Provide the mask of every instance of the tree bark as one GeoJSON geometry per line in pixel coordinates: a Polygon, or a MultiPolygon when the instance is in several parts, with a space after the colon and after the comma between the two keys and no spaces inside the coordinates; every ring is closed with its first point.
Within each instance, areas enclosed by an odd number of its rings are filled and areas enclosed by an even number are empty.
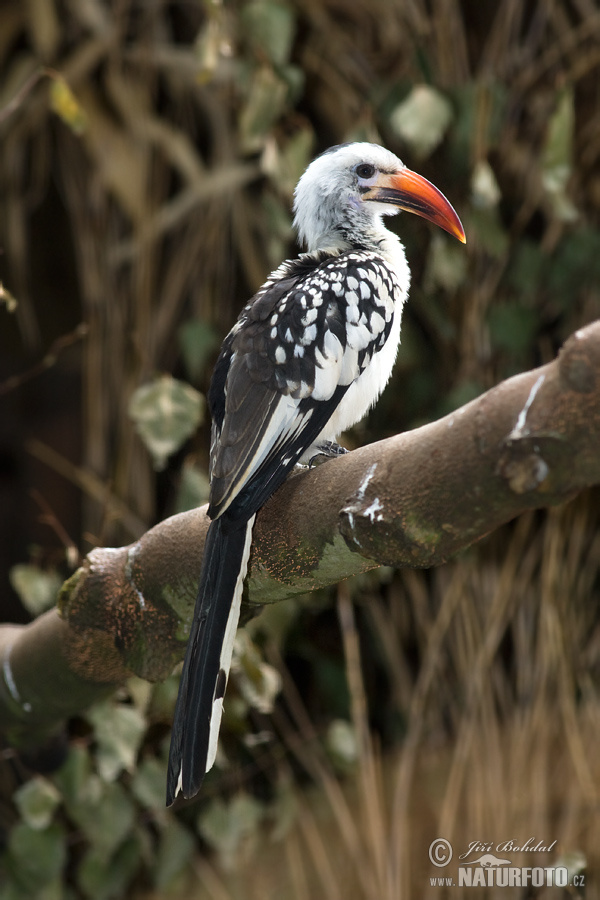
{"type": "MultiPolygon", "coordinates": [[[[257,515],[246,595],[247,604],[264,604],[336,582],[381,564],[417,567],[437,565],[527,509],[555,505],[600,482],[600,320],[570,336],[554,362],[508,380],[437,422],[365,447],[289,478],[257,515]]],[[[34,744],[53,732],[66,717],[81,710],[132,674],[151,680],[163,680],[182,657],[191,619],[208,518],[204,507],[166,519],[127,548],[92,550],[79,570],[63,586],[57,607],[27,626],[0,627],[0,659],[4,676],[0,683],[0,722],[11,743],[18,745],[34,744]]]]}

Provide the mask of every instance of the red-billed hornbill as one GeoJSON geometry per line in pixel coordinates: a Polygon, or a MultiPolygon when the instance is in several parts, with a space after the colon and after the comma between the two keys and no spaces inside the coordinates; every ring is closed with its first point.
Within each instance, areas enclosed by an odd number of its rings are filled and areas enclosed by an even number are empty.
{"type": "Polygon", "coordinates": [[[168,772],[167,805],[181,792],[187,798],[194,796],[215,759],[221,715],[250,550],[254,516],[297,463],[309,462],[317,455],[343,452],[333,440],[363,417],[378,398],[389,379],[398,349],[402,308],[407,297],[410,275],[401,241],[384,227],[382,217],[405,209],[429,220],[464,242],[464,230],[452,206],[430,182],[411,171],[392,153],[372,143],[352,143],[331,148],[309,164],[295,191],[295,227],[308,252],[281,264],[246,306],[222,345],[207,397],[212,418],[209,518],[200,582],[175,713],[168,772]]]}

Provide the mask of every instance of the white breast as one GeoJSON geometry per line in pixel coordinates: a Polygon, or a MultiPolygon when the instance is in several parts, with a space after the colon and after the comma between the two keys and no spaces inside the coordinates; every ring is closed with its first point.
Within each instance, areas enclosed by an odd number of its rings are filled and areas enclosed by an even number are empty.
{"type": "MultiPolygon", "coordinates": [[[[377,401],[390,378],[399,348],[402,312],[404,303],[407,298],[410,284],[410,273],[403,246],[394,234],[384,231],[385,236],[379,245],[379,251],[387,261],[397,280],[397,291],[394,307],[392,325],[387,341],[381,349],[373,355],[370,363],[357,379],[350,386],[339,405],[320,435],[315,444],[328,440],[334,440],[341,433],[351,427],[363,418],[377,401]]],[[[312,454],[310,449],[303,456],[303,461],[310,459],[312,454]]]]}
{"type": "MultiPolygon", "coordinates": [[[[363,418],[376,402],[388,382],[391,375],[399,347],[402,305],[397,303],[389,336],[381,350],[375,354],[370,363],[357,379],[351,385],[325,428],[315,443],[327,440],[333,440],[342,432],[351,427],[363,418]]],[[[311,453],[306,453],[308,459],[311,453]]]]}

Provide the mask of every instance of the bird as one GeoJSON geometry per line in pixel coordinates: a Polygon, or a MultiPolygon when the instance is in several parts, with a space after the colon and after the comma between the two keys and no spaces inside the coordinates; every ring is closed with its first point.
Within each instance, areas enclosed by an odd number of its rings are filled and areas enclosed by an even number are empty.
{"type": "Polygon", "coordinates": [[[459,217],[445,196],[429,180],[407,168],[395,154],[376,143],[352,142],[331,147],[309,163],[294,192],[294,226],[304,252],[281,264],[251,299],[224,340],[214,368],[207,396],[211,419],[209,519],[197,596],[180,683],[172,730],[167,777],[167,804],[196,795],[216,756],[223,705],[256,514],[297,465],[309,465],[319,457],[334,457],[346,452],[335,439],[362,418],[375,403],[390,378],[399,345],[402,310],[408,294],[411,276],[402,242],[384,223],[384,218],[404,210],[421,216],[465,243],[465,233],[459,217]]]}

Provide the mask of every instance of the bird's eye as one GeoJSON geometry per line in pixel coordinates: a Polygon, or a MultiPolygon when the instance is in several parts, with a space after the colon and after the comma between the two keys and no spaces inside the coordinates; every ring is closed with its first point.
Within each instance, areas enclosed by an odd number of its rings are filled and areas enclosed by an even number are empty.
{"type": "Polygon", "coordinates": [[[374,176],[376,171],[375,166],[366,163],[364,164],[359,164],[356,168],[356,173],[359,178],[366,180],[370,179],[374,176]]]}

